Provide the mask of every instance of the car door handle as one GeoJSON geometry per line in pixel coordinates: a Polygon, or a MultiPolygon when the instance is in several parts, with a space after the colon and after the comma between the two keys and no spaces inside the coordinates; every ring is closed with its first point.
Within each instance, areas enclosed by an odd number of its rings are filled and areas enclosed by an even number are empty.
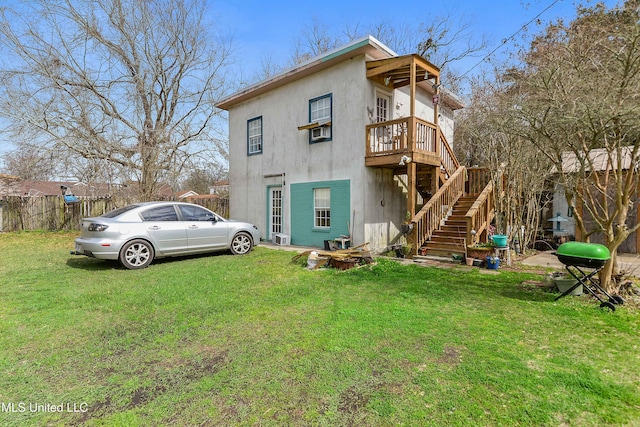
{"type": "Polygon", "coordinates": [[[149,230],[158,230],[162,227],[155,225],[157,226],[151,226],[150,225],[149,230]]]}
{"type": "Polygon", "coordinates": [[[191,225],[187,228],[191,229],[195,229],[200,228],[196,225],[191,225]]]}

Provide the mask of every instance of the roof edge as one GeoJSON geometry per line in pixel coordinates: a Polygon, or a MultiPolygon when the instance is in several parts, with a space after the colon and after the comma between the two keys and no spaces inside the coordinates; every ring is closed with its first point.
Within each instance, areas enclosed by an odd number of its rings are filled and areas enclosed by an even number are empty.
{"type": "Polygon", "coordinates": [[[348,54],[368,46],[372,47],[390,58],[399,55],[374,37],[370,35],[352,41],[346,45],[333,49],[325,53],[277,73],[273,76],[250,85],[235,92],[223,98],[214,105],[217,107],[226,110],[230,107],[241,101],[251,93],[264,89],[286,78],[294,75],[326,62],[337,59],[348,54]]]}

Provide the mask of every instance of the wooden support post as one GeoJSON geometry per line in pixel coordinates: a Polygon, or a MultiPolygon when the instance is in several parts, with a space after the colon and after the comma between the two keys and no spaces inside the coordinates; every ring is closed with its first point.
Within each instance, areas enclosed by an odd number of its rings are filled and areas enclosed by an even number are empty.
{"type": "Polygon", "coordinates": [[[410,116],[413,117],[415,116],[416,92],[416,62],[415,58],[412,58],[410,68],[410,116]]]}
{"type": "MultiPolygon", "coordinates": [[[[409,125],[411,129],[409,132],[410,136],[408,156],[413,156],[414,154],[416,142],[415,143],[416,135],[415,111],[416,97],[416,62],[415,58],[412,58],[410,68],[410,116],[409,125]]],[[[416,163],[412,160],[407,163],[407,185],[408,189],[407,198],[407,211],[412,219],[415,214],[416,212],[417,195],[417,191],[416,187],[417,183],[416,170],[416,163]]]]}
{"type": "Polygon", "coordinates": [[[416,163],[412,161],[407,164],[407,213],[408,211],[411,218],[416,215],[417,190],[416,163]]]}
{"type": "Polygon", "coordinates": [[[440,157],[442,156],[441,149],[441,129],[439,125],[439,115],[440,93],[440,78],[438,74],[435,78],[435,93],[433,99],[434,100],[433,105],[434,117],[433,122],[435,125],[435,142],[435,149],[436,155],[440,157]]]}

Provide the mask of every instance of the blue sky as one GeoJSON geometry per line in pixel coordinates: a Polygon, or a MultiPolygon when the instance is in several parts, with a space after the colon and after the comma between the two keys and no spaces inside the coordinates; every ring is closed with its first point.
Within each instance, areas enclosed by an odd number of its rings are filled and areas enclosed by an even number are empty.
{"type": "MultiPolygon", "coordinates": [[[[234,48],[238,56],[243,74],[250,75],[258,70],[262,58],[268,55],[281,62],[286,62],[290,57],[295,41],[315,19],[331,30],[339,32],[349,25],[359,24],[362,28],[389,18],[398,27],[404,25],[417,26],[421,23],[429,22],[430,18],[448,16],[457,17],[471,25],[470,31],[478,38],[485,36],[489,43],[488,53],[548,7],[539,18],[544,22],[563,18],[568,21],[575,17],[576,3],[589,4],[589,0],[578,2],[567,0],[497,0],[491,1],[467,0],[398,1],[364,0],[326,0],[322,2],[288,1],[273,1],[267,2],[255,0],[231,1],[210,0],[210,6],[219,21],[234,38],[234,48]]],[[[456,66],[457,71],[463,73],[477,63],[481,57],[456,66]]],[[[504,54],[507,47],[513,47],[513,42],[498,50],[495,55],[504,54]]],[[[617,5],[617,0],[607,0],[603,2],[610,7],[617,5]]],[[[533,24],[528,28],[536,34],[540,29],[533,24]]]]}
{"type": "MultiPolygon", "coordinates": [[[[500,45],[502,40],[511,36],[525,24],[549,7],[540,17],[543,23],[560,18],[570,20],[575,16],[576,2],[569,0],[495,0],[491,1],[469,0],[424,0],[420,1],[344,0],[325,0],[321,2],[274,0],[267,2],[263,0],[209,0],[212,23],[221,34],[232,36],[236,62],[235,69],[246,78],[256,75],[260,70],[262,60],[269,55],[276,62],[284,66],[290,58],[295,42],[315,19],[330,31],[340,33],[348,26],[358,25],[364,29],[389,19],[396,29],[406,25],[416,27],[437,17],[452,16],[471,25],[470,32],[477,38],[485,36],[489,43],[486,54],[500,45]]],[[[456,73],[463,73],[475,65],[482,57],[470,59],[454,66],[456,73]]],[[[7,136],[0,133],[0,154],[10,146],[7,136]]],[[[506,46],[499,48],[495,54],[498,58],[514,45],[510,41],[506,46]]],[[[617,4],[618,0],[603,0],[611,8],[617,4]]],[[[528,29],[536,34],[541,29],[533,25],[528,29]]],[[[585,0],[579,3],[595,3],[589,0],[585,0]]],[[[473,72],[480,72],[480,65],[473,72]]]]}

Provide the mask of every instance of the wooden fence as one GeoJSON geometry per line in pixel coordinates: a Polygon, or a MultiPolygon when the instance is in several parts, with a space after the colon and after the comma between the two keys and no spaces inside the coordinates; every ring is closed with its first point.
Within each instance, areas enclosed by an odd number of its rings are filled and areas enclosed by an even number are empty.
{"type": "MultiPolygon", "coordinates": [[[[55,231],[68,230],[79,230],[82,218],[99,216],[111,210],[135,202],[112,197],[100,198],[79,197],[78,202],[65,204],[63,196],[44,196],[40,197],[22,196],[5,196],[0,199],[0,231],[43,230],[55,231]]],[[[228,198],[217,197],[199,198],[190,201],[208,208],[224,217],[228,217],[229,207],[228,198]]]]}

